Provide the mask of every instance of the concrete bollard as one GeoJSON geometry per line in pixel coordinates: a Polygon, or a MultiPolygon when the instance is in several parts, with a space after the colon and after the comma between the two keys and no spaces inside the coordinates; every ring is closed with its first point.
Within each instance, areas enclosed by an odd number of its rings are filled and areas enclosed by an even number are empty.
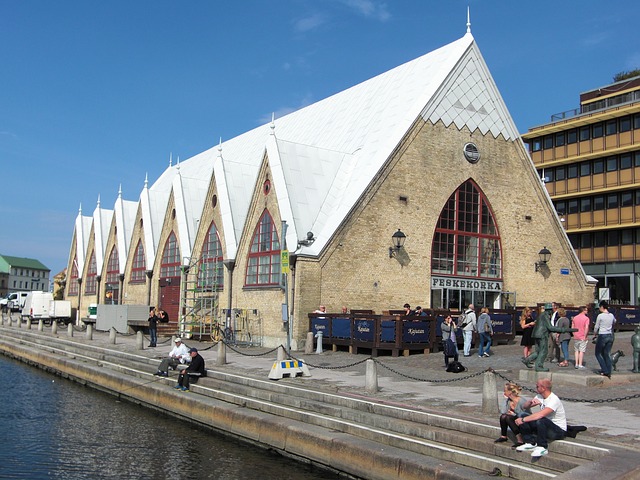
{"type": "Polygon", "coordinates": [[[489,414],[494,415],[499,413],[496,378],[494,371],[486,371],[484,375],[482,401],[482,410],[483,414],[489,414]]]}
{"type": "Polygon", "coordinates": [[[225,365],[227,363],[226,358],[226,345],[223,341],[219,341],[218,343],[217,354],[216,365],[221,366],[225,365]]]}
{"type": "Polygon", "coordinates": [[[305,349],[304,353],[307,355],[313,353],[313,347],[314,339],[313,341],[314,336],[313,332],[308,332],[306,341],[305,345],[305,349]]]}
{"type": "Polygon", "coordinates": [[[373,359],[368,359],[366,362],[366,367],[365,388],[366,392],[371,393],[377,393],[379,389],[378,387],[377,366],[373,359]]]}
{"type": "Polygon", "coordinates": [[[113,327],[112,326],[109,332],[109,340],[111,344],[116,344],[116,329],[113,327]]]}
{"type": "Polygon", "coordinates": [[[22,328],[22,318],[19,314],[18,316],[17,323],[17,327],[20,328],[22,328]]]}
{"type": "Polygon", "coordinates": [[[57,322],[53,321],[51,323],[51,333],[54,335],[58,334],[57,333],[57,322]]]}
{"type": "Polygon", "coordinates": [[[44,330],[44,322],[41,318],[38,322],[38,331],[41,332],[44,330]]]}
{"type": "Polygon", "coordinates": [[[136,349],[139,350],[143,350],[144,348],[144,340],[143,331],[139,329],[136,333],[136,349]]]}
{"type": "Polygon", "coordinates": [[[286,359],[286,352],[283,346],[281,345],[280,345],[277,350],[277,363],[286,359]]]}
{"type": "Polygon", "coordinates": [[[93,325],[89,323],[86,328],[86,339],[89,340],[93,340],[93,325]]]}
{"type": "Polygon", "coordinates": [[[30,317],[28,317],[26,323],[26,328],[27,330],[31,330],[32,325],[32,321],[30,317]]]}
{"type": "Polygon", "coordinates": [[[71,323],[69,323],[67,327],[67,333],[69,337],[73,337],[73,324],[71,323]]]}
{"type": "Polygon", "coordinates": [[[322,346],[323,340],[323,333],[321,330],[315,335],[317,338],[317,343],[316,354],[322,354],[323,352],[323,344],[322,346]]]}

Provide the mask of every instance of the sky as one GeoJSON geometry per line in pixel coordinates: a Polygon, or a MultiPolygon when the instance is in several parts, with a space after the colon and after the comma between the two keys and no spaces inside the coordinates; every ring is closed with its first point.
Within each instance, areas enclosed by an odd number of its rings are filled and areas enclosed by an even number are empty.
{"type": "Polygon", "coordinates": [[[615,73],[640,68],[640,42],[637,32],[640,4],[637,0],[616,0],[605,4],[597,0],[271,0],[57,0],[0,0],[0,254],[38,259],[55,274],[67,266],[75,219],[81,206],[84,215],[91,216],[100,196],[102,208],[112,209],[121,186],[124,200],[138,201],[146,175],[151,185],[173,161],[183,160],[267,122],[318,101],[458,39],[465,34],[469,6],[472,33],[519,132],[550,121],[550,115],[579,107],[579,93],[611,83],[615,73]]]}

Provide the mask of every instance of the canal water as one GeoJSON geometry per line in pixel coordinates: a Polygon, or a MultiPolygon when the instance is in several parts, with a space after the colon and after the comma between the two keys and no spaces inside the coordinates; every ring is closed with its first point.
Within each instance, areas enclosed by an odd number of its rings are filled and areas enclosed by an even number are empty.
{"type": "Polygon", "coordinates": [[[193,425],[188,422],[124,401],[105,393],[86,387],[0,355],[0,384],[4,393],[0,397],[0,479],[187,479],[213,479],[228,480],[283,479],[302,480],[339,479],[338,475],[283,457],[278,454],[193,425]]]}

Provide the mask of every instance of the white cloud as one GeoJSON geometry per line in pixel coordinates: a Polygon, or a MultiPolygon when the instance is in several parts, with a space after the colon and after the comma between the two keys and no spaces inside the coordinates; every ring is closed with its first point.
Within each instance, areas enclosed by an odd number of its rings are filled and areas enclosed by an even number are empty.
{"type": "Polygon", "coordinates": [[[321,13],[314,13],[316,14],[299,19],[294,22],[294,29],[298,32],[305,32],[317,29],[327,21],[327,17],[321,13]]]}
{"type": "Polygon", "coordinates": [[[386,3],[373,0],[342,0],[345,5],[355,10],[360,14],[366,17],[374,18],[383,22],[389,20],[391,16],[388,10],[386,3]]]}

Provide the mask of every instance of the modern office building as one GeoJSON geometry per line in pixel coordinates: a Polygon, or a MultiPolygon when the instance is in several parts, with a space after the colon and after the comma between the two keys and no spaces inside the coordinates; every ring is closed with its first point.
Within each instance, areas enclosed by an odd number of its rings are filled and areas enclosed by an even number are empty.
{"type": "Polygon", "coordinates": [[[29,258],[24,258],[5,255],[0,255],[0,296],[3,297],[10,293],[20,291],[49,291],[49,278],[50,270],[38,260],[29,258]]]}
{"type": "Polygon", "coordinates": [[[580,94],[580,105],[577,109],[552,115],[550,123],[532,128],[523,136],[540,177],[545,184],[560,219],[586,273],[598,279],[598,292],[606,287],[612,304],[640,304],[640,75],[580,94]]]}

